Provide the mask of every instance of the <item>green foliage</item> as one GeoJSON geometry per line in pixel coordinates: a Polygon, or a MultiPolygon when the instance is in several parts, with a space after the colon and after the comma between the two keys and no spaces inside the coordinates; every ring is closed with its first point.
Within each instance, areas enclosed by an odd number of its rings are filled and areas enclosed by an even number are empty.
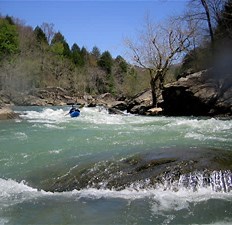
{"type": "Polygon", "coordinates": [[[83,46],[80,52],[80,66],[83,66],[87,64],[88,62],[88,56],[89,54],[86,48],[84,47],[83,46]]]}
{"type": "Polygon", "coordinates": [[[97,60],[100,58],[101,54],[101,53],[98,47],[94,46],[91,53],[95,58],[97,60]]]}
{"type": "Polygon", "coordinates": [[[71,52],[68,44],[65,40],[63,43],[64,51],[63,49],[63,54],[64,56],[69,58],[70,56],[71,58],[71,52]]]}
{"type": "Polygon", "coordinates": [[[53,44],[52,44],[51,48],[52,52],[58,55],[62,56],[64,51],[64,47],[62,43],[58,42],[53,44]]]}
{"type": "Polygon", "coordinates": [[[36,41],[37,40],[39,44],[46,43],[44,44],[48,44],[46,36],[42,29],[38,26],[36,26],[35,30],[34,28],[34,33],[36,37],[36,41]]]}
{"type": "Polygon", "coordinates": [[[9,20],[0,18],[0,58],[1,60],[4,55],[12,54],[17,52],[19,46],[18,33],[15,25],[9,23],[9,20]]]}
{"type": "Polygon", "coordinates": [[[51,41],[51,45],[54,45],[56,43],[64,43],[65,39],[63,35],[59,32],[55,33],[55,34],[52,40],[51,41]]]}
{"type": "Polygon", "coordinates": [[[75,42],[71,48],[71,59],[73,63],[77,66],[81,66],[81,51],[79,47],[75,42]]]}
{"type": "Polygon", "coordinates": [[[15,24],[12,17],[11,17],[7,15],[5,18],[5,20],[7,20],[10,25],[15,25],[15,24]]]}
{"type": "Polygon", "coordinates": [[[74,43],[71,48],[71,52],[74,53],[80,53],[80,51],[81,51],[79,46],[75,43],[74,43]]]}
{"type": "Polygon", "coordinates": [[[103,52],[98,62],[98,65],[109,74],[111,74],[112,71],[113,61],[112,57],[109,51],[104,51],[106,52],[103,52]]]}
{"type": "Polygon", "coordinates": [[[115,62],[119,64],[118,65],[120,70],[120,72],[125,73],[127,72],[128,66],[127,62],[122,58],[124,57],[121,57],[120,55],[116,57],[115,62]]]}
{"type": "Polygon", "coordinates": [[[71,57],[71,52],[69,46],[64,37],[60,32],[57,32],[54,36],[52,40],[51,39],[51,43],[52,51],[57,54],[61,56],[68,57],[68,58],[71,57]]]}
{"type": "Polygon", "coordinates": [[[49,86],[58,86],[70,91],[74,96],[88,93],[93,95],[108,92],[117,95],[132,95],[150,86],[142,71],[137,68],[131,67],[127,64],[126,60],[119,56],[114,60],[108,50],[101,54],[99,47],[94,46],[90,53],[85,47],[79,47],[75,42],[70,49],[63,35],[59,32],[55,33],[52,39],[48,37],[48,33],[45,34],[42,28],[38,26],[33,29],[30,27],[18,24],[14,25],[13,21],[10,17],[7,19],[0,19],[0,53],[2,57],[0,72],[0,89],[24,91],[33,88],[43,88],[49,86]],[[16,52],[19,54],[10,54],[16,52]],[[6,54],[10,57],[5,57],[6,54]]]}

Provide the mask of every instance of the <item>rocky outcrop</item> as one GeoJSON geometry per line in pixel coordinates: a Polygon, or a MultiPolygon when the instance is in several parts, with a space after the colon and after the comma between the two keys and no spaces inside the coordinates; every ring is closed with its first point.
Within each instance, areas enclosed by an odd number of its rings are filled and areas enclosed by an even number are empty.
{"type": "Polygon", "coordinates": [[[232,78],[231,74],[227,74],[222,78],[224,79],[216,77],[213,71],[209,70],[210,71],[203,71],[189,75],[184,78],[181,78],[177,81],[173,83],[166,85],[162,93],[163,97],[163,102],[161,106],[163,109],[165,115],[178,116],[216,116],[223,115],[232,116],[232,78]]]}
{"type": "Polygon", "coordinates": [[[17,114],[13,112],[14,111],[9,108],[7,107],[3,107],[1,108],[0,106],[0,120],[16,119],[18,116],[17,114]]]}
{"type": "Polygon", "coordinates": [[[152,93],[150,89],[145,91],[141,93],[140,93],[132,98],[128,103],[128,107],[127,109],[129,113],[135,114],[146,115],[147,111],[152,107],[152,93]]]}
{"type": "Polygon", "coordinates": [[[1,101],[3,105],[8,104],[12,105],[29,106],[37,106],[58,105],[63,105],[70,104],[81,103],[85,102],[85,100],[80,98],[70,96],[70,94],[65,90],[61,88],[57,87],[46,87],[48,88],[40,89],[33,89],[27,92],[6,91],[1,91],[0,94],[0,101],[1,101]]]}
{"type": "Polygon", "coordinates": [[[118,97],[118,98],[109,93],[105,93],[97,96],[92,97],[94,96],[89,97],[86,100],[86,105],[89,107],[102,106],[108,109],[109,113],[116,114],[130,113],[134,114],[145,115],[155,115],[160,112],[160,109],[156,109],[150,110],[152,107],[152,95],[151,90],[146,90],[129,99],[125,97],[118,97]]]}

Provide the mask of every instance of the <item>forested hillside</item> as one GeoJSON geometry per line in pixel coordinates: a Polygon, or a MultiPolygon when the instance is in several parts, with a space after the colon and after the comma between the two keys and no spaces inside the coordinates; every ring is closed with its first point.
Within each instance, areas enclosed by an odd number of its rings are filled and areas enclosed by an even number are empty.
{"type": "MultiPolygon", "coordinates": [[[[232,77],[232,4],[232,0],[189,0],[189,7],[183,14],[176,17],[172,17],[160,24],[155,24],[148,17],[136,40],[126,40],[127,47],[134,61],[131,65],[121,56],[113,57],[109,51],[102,52],[96,45],[90,50],[75,43],[70,47],[61,31],[55,31],[53,24],[44,23],[34,28],[25,25],[18,19],[7,16],[0,18],[0,90],[21,92],[38,88],[59,87],[69,92],[69,95],[79,97],[86,94],[97,95],[108,92],[118,97],[120,96],[131,97],[150,87],[152,95],[152,106],[145,107],[165,107],[163,95],[166,84],[199,71],[208,70],[208,78],[202,80],[202,86],[213,87],[214,91],[208,102],[211,109],[218,98],[222,98],[221,103],[230,98],[227,92],[231,93],[232,77]],[[215,84],[207,84],[213,80],[215,84]]],[[[177,96],[173,99],[174,93],[165,96],[171,98],[171,102],[180,101],[177,96]]],[[[199,94],[195,99],[206,94],[199,94]]],[[[213,92],[207,89],[206,93],[213,92]]],[[[187,96],[185,91],[182,96],[187,96]]],[[[187,97],[185,102],[190,102],[187,97]]],[[[192,95],[199,93],[195,91],[192,95]]],[[[193,86],[197,85],[196,81],[193,86]]]]}
{"type": "Polygon", "coordinates": [[[76,42],[70,47],[62,33],[54,30],[54,24],[44,23],[40,26],[33,28],[25,25],[18,19],[8,16],[0,18],[0,90],[13,91],[21,91],[30,90],[36,88],[44,88],[52,86],[60,87],[69,91],[72,96],[80,96],[87,93],[93,95],[109,92],[115,95],[131,96],[149,87],[149,78],[146,74],[146,71],[128,64],[124,58],[120,56],[113,58],[109,51],[103,52],[96,46],[90,51],[83,47],[79,46],[76,42]]]}

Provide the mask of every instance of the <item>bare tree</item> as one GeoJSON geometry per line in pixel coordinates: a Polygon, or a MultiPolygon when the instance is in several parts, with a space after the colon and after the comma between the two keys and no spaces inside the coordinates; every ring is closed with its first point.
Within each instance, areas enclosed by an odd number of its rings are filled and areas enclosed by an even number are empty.
{"type": "Polygon", "coordinates": [[[185,19],[191,20],[195,20],[199,26],[200,30],[206,30],[210,37],[211,43],[213,49],[214,43],[214,30],[217,26],[220,20],[223,7],[225,4],[226,0],[190,0],[189,3],[189,9],[185,16],[185,19]]]}
{"type": "Polygon", "coordinates": [[[50,44],[53,37],[55,33],[54,26],[54,24],[52,23],[48,24],[50,23],[43,23],[41,26],[41,28],[45,34],[47,38],[48,43],[50,44]]]}
{"type": "Polygon", "coordinates": [[[161,96],[161,92],[163,88],[164,84],[164,78],[171,65],[179,60],[182,55],[183,57],[183,52],[188,49],[191,45],[191,38],[193,34],[194,30],[188,28],[186,24],[180,22],[180,21],[173,19],[166,25],[168,26],[155,25],[151,21],[149,17],[147,17],[145,23],[144,30],[141,32],[137,41],[126,40],[126,43],[130,50],[133,56],[133,61],[139,66],[148,70],[150,75],[150,83],[152,91],[153,102],[153,106],[157,106],[157,102],[161,96]]]}

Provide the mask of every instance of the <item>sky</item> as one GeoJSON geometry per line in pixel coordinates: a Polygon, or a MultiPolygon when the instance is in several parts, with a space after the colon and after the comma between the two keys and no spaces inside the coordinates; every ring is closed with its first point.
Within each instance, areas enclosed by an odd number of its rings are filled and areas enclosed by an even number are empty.
{"type": "Polygon", "coordinates": [[[38,25],[41,26],[43,22],[54,24],[54,28],[56,32],[60,31],[62,33],[70,47],[75,43],[80,47],[85,47],[88,51],[92,51],[92,47],[96,46],[100,49],[101,53],[108,50],[114,58],[119,55],[125,58],[127,57],[127,50],[124,42],[125,38],[131,38],[137,35],[139,30],[143,27],[145,15],[148,14],[152,17],[153,21],[158,22],[163,20],[169,16],[183,12],[187,4],[187,0],[150,0],[148,1],[136,0],[65,0],[12,0],[0,0],[0,15],[3,16],[9,15],[22,20],[25,24],[34,28],[38,25]]]}

